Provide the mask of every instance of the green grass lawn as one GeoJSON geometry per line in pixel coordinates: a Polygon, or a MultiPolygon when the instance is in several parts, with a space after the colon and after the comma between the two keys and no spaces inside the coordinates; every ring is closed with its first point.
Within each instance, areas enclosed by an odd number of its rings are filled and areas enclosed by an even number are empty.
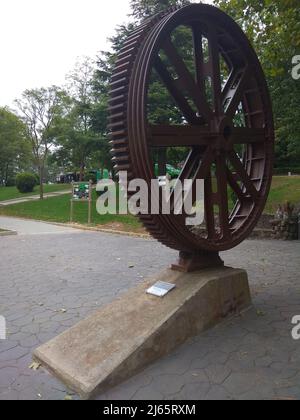
{"type": "MultiPolygon", "coordinates": [[[[49,198],[42,200],[26,202],[4,207],[0,207],[0,215],[5,215],[26,218],[64,223],[70,221],[70,200],[71,194],[49,198]]],[[[115,224],[117,223],[128,226],[133,229],[139,229],[141,225],[136,217],[129,215],[108,215],[102,216],[97,213],[96,206],[97,195],[95,191],[93,191],[92,216],[92,224],[96,225],[111,224],[115,224]]],[[[88,202],[74,202],[74,222],[83,224],[87,224],[88,216],[88,202]]]]}
{"type": "Polygon", "coordinates": [[[294,204],[300,204],[300,176],[289,177],[285,176],[277,176],[273,178],[272,186],[268,200],[265,212],[269,214],[274,214],[276,211],[279,205],[285,203],[283,202],[288,201],[294,204]]]}
{"type": "MultiPolygon", "coordinates": [[[[65,223],[70,221],[70,194],[60,196],[46,199],[42,201],[34,201],[12,205],[5,207],[0,207],[0,214],[4,215],[41,220],[65,223]]],[[[300,176],[298,177],[274,177],[271,191],[266,208],[265,213],[274,214],[279,204],[289,201],[292,203],[300,203],[300,176]]],[[[118,224],[125,227],[130,230],[137,231],[142,228],[138,219],[130,215],[108,215],[102,216],[97,213],[96,208],[96,203],[97,197],[95,191],[93,193],[92,218],[93,225],[114,225],[118,224]]],[[[87,202],[78,202],[74,204],[74,222],[86,224],[88,215],[88,206],[87,202]]]]}
{"type": "MultiPolygon", "coordinates": [[[[39,188],[40,187],[36,186],[33,192],[24,194],[19,192],[16,187],[0,187],[0,201],[10,200],[13,199],[22,198],[27,196],[38,195],[39,193],[39,188]]],[[[44,193],[48,193],[66,190],[70,190],[71,186],[67,184],[55,184],[51,185],[44,185],[44,193]]]]}

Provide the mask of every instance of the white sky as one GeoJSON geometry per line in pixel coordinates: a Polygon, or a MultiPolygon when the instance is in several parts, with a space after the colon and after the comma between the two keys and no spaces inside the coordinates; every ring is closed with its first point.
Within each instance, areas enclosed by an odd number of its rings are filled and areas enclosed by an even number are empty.
{"type": "Polygon", "coordinates": [[[83,56],[95,57],[98,51],[109,49],[107,38],[113,34],[116,26],[127,21],[127,16],[130,10],[129,5],[129,0],[2,0],[1,4],[0,27],[0,37],[1,41],[0,56],[1,61],[0,72],[0,106],[12,106],[14,99],[18,98],[25,89],[63,84],[65,80],[65,75],[73,68],[77,58],[83,56]]]}
{"type": "Polygon", "coordinates": [[[116,26],[126,21],[129,10],[129,0],[1,0],[0,31],[1,46],[0,51],[0,106],[9,105],[26,89],[64,83],[65,75],[73,68],[77,58],[85,55],[95,57],[98,51],[109,49],[107,38],[113,34],[116,26]]]}

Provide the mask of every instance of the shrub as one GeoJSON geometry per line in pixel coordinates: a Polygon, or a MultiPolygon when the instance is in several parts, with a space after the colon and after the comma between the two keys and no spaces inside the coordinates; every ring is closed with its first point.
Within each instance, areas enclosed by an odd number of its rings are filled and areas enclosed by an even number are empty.
{"type": "Polygon", "coordinates": [[[38,174],[34,174],[35,180],[35,182],[36,186],[40,185],[40,178],[38,174]]]}
{"type": "Polygon", "coordinates": [[[34,174],[26,173],[20,173],[22,174],[18,174],[16,178],[16,186],[20,193],[27,193],[32,192],[36,184],[36,178],[34,174]]]}

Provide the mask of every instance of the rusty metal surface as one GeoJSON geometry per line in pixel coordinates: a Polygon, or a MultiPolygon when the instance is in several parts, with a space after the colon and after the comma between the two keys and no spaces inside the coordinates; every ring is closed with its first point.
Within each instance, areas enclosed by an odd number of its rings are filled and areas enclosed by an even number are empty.
{"type": "Polygon", "coordinates": [[[183,216],[173,215],[143,215],[139,216],[145,226],[154,237],[167,246],[188,253],[198,253],[202,251],[218,252],[233,248],[248,237],[262,214],[271,185],[274,149],[274,131],[271,101],[263,72],[256,54],[241,29],[232,19],[215,7],[195,4],[178,9],[173,8],[146,21],[129,36],[118,56],[112,79],[109,104],[112,153],[116,171],[128,171],[129,178],[143,178],[149,184],[155,176],[151,150],[182,146],[190,150],[178,179],[182,180],[188,178],[205,180],[205,224],[196,231],[185,225],[183,216]],[[180,125],[151,125],[148,120],[147,110],[148,90],[154,68],[182,115],[184,123],[180,125]],[[192,32],[195,67],[195,75],[191,73],[173,43],[171,35],[182,24],[192,32]],[[225,83],[221,82],[220,56],[228,68],[228,77],[225,83]],[[242,110],[244,122],[241,127],[235,123],[237,109],[242,110]],[[212,96],[211,104],[207,98],[205,84],[209,78],[212,96]],[[203,42],[204,37],[208,44],[208,58],[204,59],[203,42]],[[161,51],[175,71],[170,71],[163,61],[161,51]],[[230,206],[230,194],[227,190],[231,190],[236,201],[235,205],[230,206]],[[237,147],[242,148],[243,153],[237,151],[237,147]]]}

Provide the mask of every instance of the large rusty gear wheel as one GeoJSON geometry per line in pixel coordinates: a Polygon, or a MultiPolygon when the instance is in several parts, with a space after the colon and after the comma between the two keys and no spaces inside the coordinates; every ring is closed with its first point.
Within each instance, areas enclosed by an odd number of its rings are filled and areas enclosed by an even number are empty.
{"type": "Polygon", "coordinates": [[[150,185],[151,179],[155,178],[154,164],[151,151],[168,147],[188,147],[189,151],[179,179],[205,179],[205,222],[201,234],[195,232],[185,225],[183,217],[174,215],[143,215],[139,216],[148,231],[163,244],[186,253],[215,253],[233,248],[247,238],[253,230],[263,211],[271,185],[274,148],[274,134],[272,108],[266,81],[259,61],[245,34],[231,18],[215,7],[201,4],[195,4],[181,8],[172,8],[149,19],[130,34],[118,56],[112,79],[109,104],[112,153],[116,171],[128,171],[128,178],[142,178],[150,185]],[[148,120],[147,103],[150,78],[154,68],[182,115],[182,125],[150,125],[148,120]],[[172,41],[172,35],[177,27],[188,27],[192,34],[195,68],[195,74],[191,73],[172,41]],[[228,69],[227,82],[221,81],[221,59],[228,69]],[[208,100],[206,90],[207,80],[210,80],[212,100],[208,100]],[[242,113],[244,123],[238,126],[235,120],[238,112],[242,113]],[[229,203],[229,187],[236,202],[232,207],[229,203]],[[204,39],[207,46],[208,57],[204,58],[204,39]],[[165,64],[162,56],[168,60],[169,66],[165,64]]]}

